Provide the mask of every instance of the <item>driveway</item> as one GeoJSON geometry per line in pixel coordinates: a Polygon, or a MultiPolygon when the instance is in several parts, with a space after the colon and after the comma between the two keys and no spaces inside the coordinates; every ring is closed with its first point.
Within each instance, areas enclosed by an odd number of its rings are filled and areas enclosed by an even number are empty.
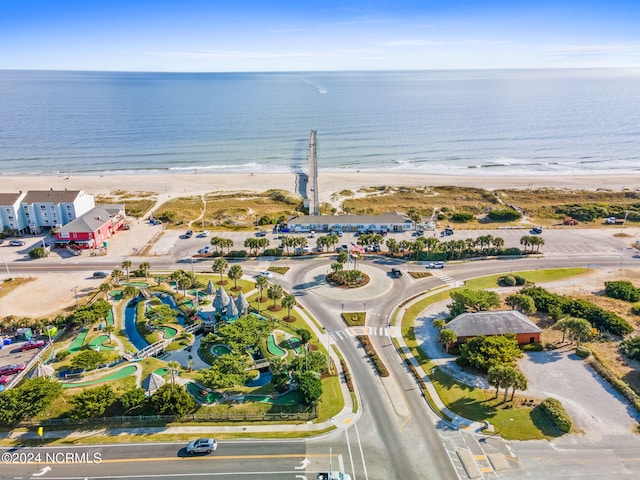
{"type": "Polygon", "coordinates": [[[640,415],[608,383],[603,380],[582,360],[569,350],[557,351],[533,352],[526,354],[519,364],[523,372],[527,376],[529,388],[525,393],[538,398],[554,397],[561,401],[573,421],[576,428],[588,434],[603,436],[632,434],[632,430],[640,420],[640,415]]]}

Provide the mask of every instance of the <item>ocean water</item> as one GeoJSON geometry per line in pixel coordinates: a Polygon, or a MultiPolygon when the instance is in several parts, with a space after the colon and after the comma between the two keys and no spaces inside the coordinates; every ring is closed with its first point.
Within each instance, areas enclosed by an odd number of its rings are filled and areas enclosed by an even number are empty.
{"type": "Polygon", "coordinates": [[[317,129],[319,169],[324,170],[345,170],[508,175],[520,174],[629,172],[640,170],[640,70],[542,70],[292,73],[152,73],[0,71],[0,174],[190,171],[275,172],[306,169],[309,132],[317,129]]]}

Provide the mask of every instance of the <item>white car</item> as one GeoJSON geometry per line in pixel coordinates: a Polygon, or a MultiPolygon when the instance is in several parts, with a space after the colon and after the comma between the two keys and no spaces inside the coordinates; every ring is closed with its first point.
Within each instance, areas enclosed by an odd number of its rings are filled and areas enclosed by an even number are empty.
{"type": "Polygon", "coordinates": [[[25,244],[25,242],[20,240],[12,240],[9,242],[9,246],[24,246],[25,244]]]}
{"type": "Polygon", "coordinates": [[[201,238],[208,237],[210,235],[210,231],[209,230],[205,230],[197,235],[199,236],[197,237],[201,238]]]}
{"type": "Polygon", "coordinates": [[[217,443],[215,439],[209,438],[201,438],[194,441],[189,442],[186,448],[187,454],[201,453],[205,453],[209,454],[217,449],[217,443]]]}
{"type": "Polygon", "coordinates": [[[270,278],[272,277],[272,273],[269,271],[261,271],[258,275],[258,276],[262,276],[266,278],[270,278]]]}
{"type": "Polygon", "coordinates": [[[438,262],[432,262],[426,265],[427,268],[432,269],[441,269],[445,267],[445,263],[441,261],[436,261],[438,262]]]}

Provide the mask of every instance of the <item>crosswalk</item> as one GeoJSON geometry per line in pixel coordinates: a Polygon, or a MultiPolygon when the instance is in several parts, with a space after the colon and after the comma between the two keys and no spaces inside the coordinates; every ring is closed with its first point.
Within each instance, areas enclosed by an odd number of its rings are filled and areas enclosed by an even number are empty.
{"type": "Polygon", "coordinates": [[[331,337],[335,340],[342,340],[353,337],[361,335],[376,336],[390,336],[391,332],[390,327],[350,327],[342,330],[338,330],[330,332],[331,337]]]}
{"type": "Polygon", "coordinates": [[[456,280],[446,273],[442,271],[436,272],[435,270],[431,270],[432,276],[433,276],[437,278],[448,286],[453,287],[457,286],[457,282],[456,280]]]}

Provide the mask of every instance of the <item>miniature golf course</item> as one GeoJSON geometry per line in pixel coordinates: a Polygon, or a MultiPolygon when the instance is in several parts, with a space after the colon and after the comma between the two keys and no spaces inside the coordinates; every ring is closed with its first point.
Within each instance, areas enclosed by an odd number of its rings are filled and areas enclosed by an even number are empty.
{"type": "Polygon", "coordinates": [[[297,337],[290,337],[288,341],[289,344],[291,349],[293,349],[299,356],[302,352],[302,344],[301,340],[297,337]]]}
{"type": "Polygon", "coordinates": [[[231,348],[225,345],[219,344],[217,344],[212,347],[212,351],[216,356],[220,356],[224,355],[232,353],[231,352],[231,348]]]}
{"type": "Polygon", "coordinates": [[[170,327],[164,326],[160,328],[162,329],[164,333],[164,338],[167,339],[175,337],[177,333],[177,329],[170,327]]]}
{"type": "Polygon", "coordinates": [[[111,309],[107,312],[106,321],[108,325],[114,325],[114,316],[113,309],[111,309]]]}
{"type": "Polygon", "coordinates": [[[81,349],[88,333],[88,329],[87,328],[83,328],[78,335],[73,341],[70,346],[68,350],[71,353],[75,353],[81,349]]]}
{"type": "Polygon", "coordinates": [[[278,346],[275,342],[275,338],[273,334],[270,334],[267,338],[267,349],[270,354],[276,356],[284,356],[286,353],[286,351],[278,346]]]}
{"type": "Polygon", "coordinates": [[[117,371],[100,378],[89,381],[84,382],[70,383],[62,383],[63,388],[70,388],[86,386],[118,380],[134,374],[137,368],[135,365],[129,365],[117,371]]]}
{"type": "Polygon", "coordinates": [[[245,401],[249,401],[261,403],[268,403],[276,405],[293,405],[298,403],[302,401],[302,397],[299,391],[295,390],[287,393],[281,396],[274,398],[268,395],[245,395],[245,401]]]}
{"type": "Polygon", "coordinates": [[[201,388],[196,384],[192,382],[187,382],[186,387],[187,391],[199,401],[203,403],[214,403],[222,399],[222,395],[220,393],[201,388]]]}
{"type": "Polygon", "coordinates": [[[107,335],[99,335],[99,336],[91,340],[88,345],[92,350],[96,350],[96,347],[98,347],[102,350],[107,351],[111,351],[115,349],[115,347],[110,345],[105,345],[105,343],[109,343],[110,337],[107,335]]]}

